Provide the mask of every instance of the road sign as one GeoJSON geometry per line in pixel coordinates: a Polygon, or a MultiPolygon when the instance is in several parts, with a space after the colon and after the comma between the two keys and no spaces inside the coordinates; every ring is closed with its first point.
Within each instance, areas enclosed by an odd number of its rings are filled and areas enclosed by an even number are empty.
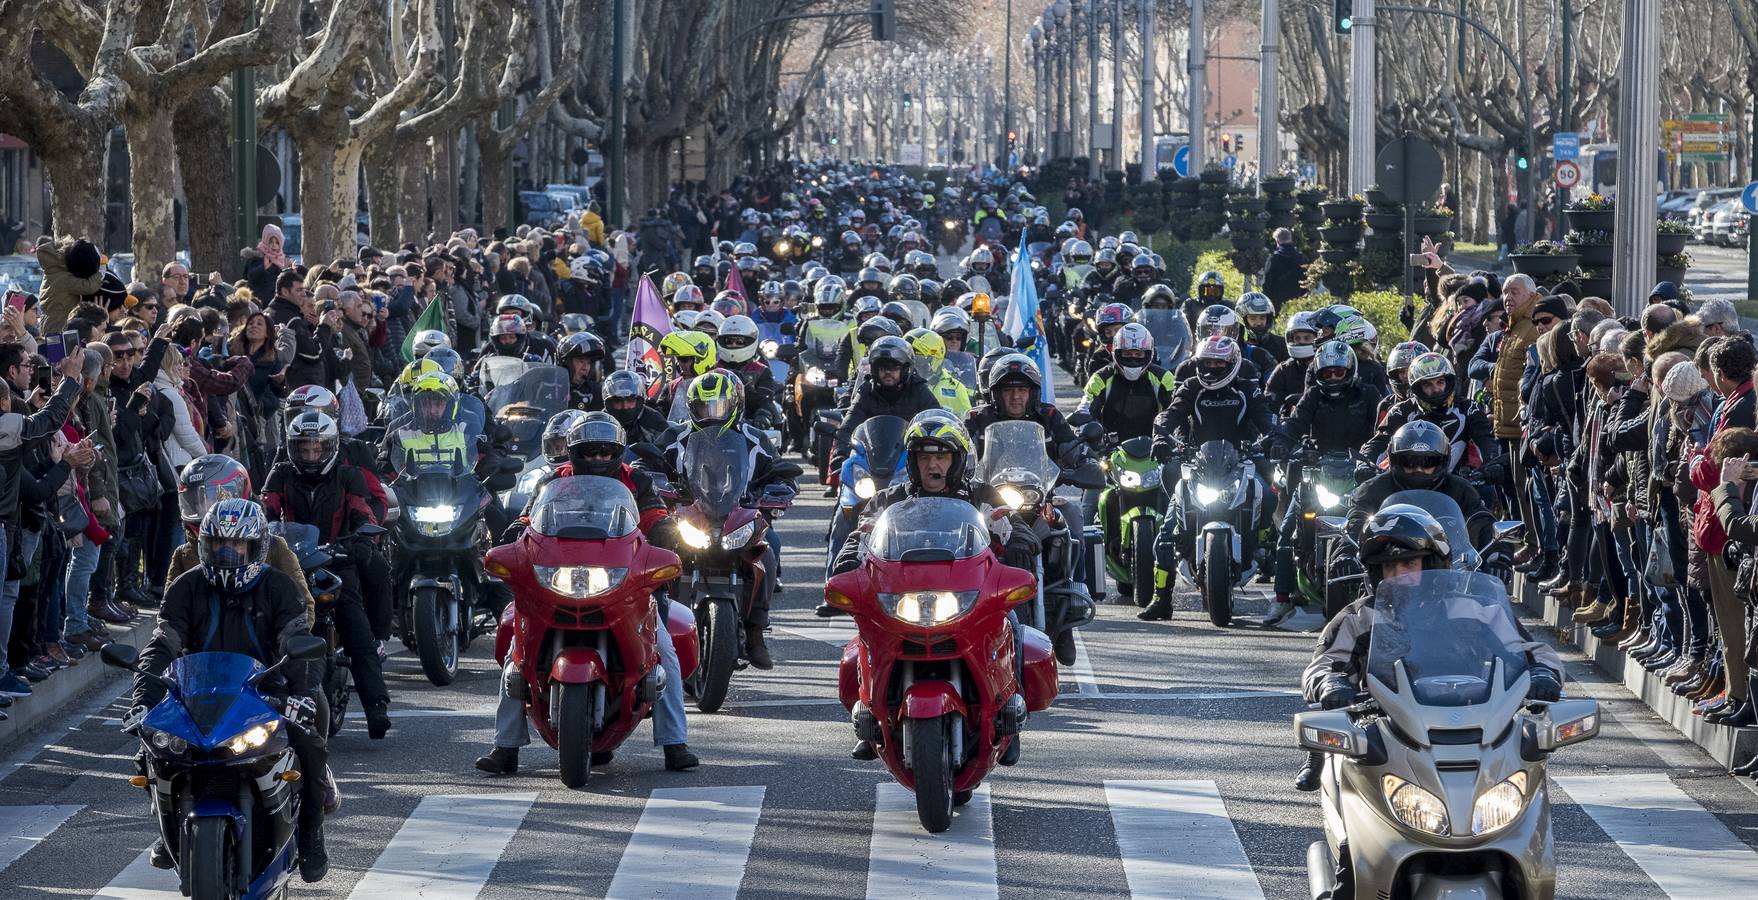
{"type": "Polygon", "coordinates": [[[1408,134],[1389,143],[1378,153],[1375,163],[1378,185],[1394,203],[1411,203],[1430,199],[1439,188],[1443,175],[1443,161],[1437,149],[1431,144],[1408,134]]]}
{"type": "Polygon", "coordinates": [[[1744,208],[1750,213],[1758,216],[1758,181],[1747,185],[1743,191],[1741,197],[1744,208]]]}
{"type": "Polygon", "coordinates": [[[1173,168],[1180,177],[1188,177],[1190,173],[1190,147],[1186,145],[1178,148],[1173,154],[1173,168]]]}
{"type": "Polygon", "coordinates": [[[1305,163],[1300,166],[1300,178],[1310,183],[1315,181],[1317,173],[1315,164],[1311,163],[1305,163]]]}
{"type": "Polygon", "coordinates": [[[1237,155],[1229,154],[1224,156],[1222,161],[1224,168],[1231,170],[1235,168],[1237,164],[1237,155]]]}
{"type": "Polygon", "coordinates": [[[1579,183],[1581,174],[1579,166],[1574,162],[1567,160],[1562,160],[1557,162],[1555,166],[1554,177],[1557,186],[1564,189],[1569,189],[1574,187],[1579,183]]]}
{"type": "Polygon", "coordinates": [[[1559,132],[1553,135],[1553,146],[1552,151],[1553,159],[1560,161],[1571,161],[1579,159],[1580,139],[1579,132],[1559,132]]]}

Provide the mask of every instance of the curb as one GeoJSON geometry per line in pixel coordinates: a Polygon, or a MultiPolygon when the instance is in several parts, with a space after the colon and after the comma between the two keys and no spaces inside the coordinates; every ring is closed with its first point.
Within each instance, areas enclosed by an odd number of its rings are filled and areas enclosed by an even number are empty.
{"type": "Polygon", "coordinates": [[[1672,692],[1661,679],[1630,659],[1613,645],[1600,641],[1588,627],[1572,623],[1572,612],[1528,584],[1521,575],[1518,591],[1523,611],[1545,623],[1560,641],[1583,653],[1600,671],[1629,690],[1657,716],[1725,767],[1749,760],[1758,752],[1758,729],[1721,727],[1707,724],[1693,712],[1693,704],[1672,692]]]}
{"type": "MultiPolygon", "coordinates": [[[[30,697],[15,698],[12,706],[5,710],[10,718],[0,723],[0,748],[10,748],[44,723],[56,721],[75,705],[74,701],[82,695],[108,684],[113,684],[128,676],[121,670],[105,665],[95,652],[86,655],[77,665],[57,671],[48,679],[32,686],[34,692],[30,697]]],[[[109,626],[114,642],[141,649],[150,638],[157,620],[157,610],[143,610],[135,623],[128,626],[109,626]]]]}

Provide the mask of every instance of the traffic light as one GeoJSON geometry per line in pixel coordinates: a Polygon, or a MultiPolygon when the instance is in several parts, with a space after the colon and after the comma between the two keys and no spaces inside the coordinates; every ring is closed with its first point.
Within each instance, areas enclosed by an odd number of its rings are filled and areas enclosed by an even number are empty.
{"type": "Polygon", "coordinates": [[[905,92],[902,96],[902,104],[903,108],[908,109],[912,107],[912,99],[909,93],[905,92]]]}
{"type": "Polygon", "coordinates": [[[1007,131],[1007,139],[1010,144],[1017,141],[1017,131],[1007,131]]]}
{"type": "Polygon", "coordinates": [[[877,41],[892,41],[896,38],[895,0],[872,0],[870,16],[871,26],[871,39],[877,41]]]}
{"type": "Polygon", "coordinates": [[[1339,34],[1349,34],[1353,24],[1353,0],[1333,0],[1333,21],[1334,31],[1339,34]]]}
{"type": "Polygon", "coordinates": [[[1241,133],[1233,133],[1233,152],[1239,154],[1243,154],[1245,150],[1244,135],[1241,133]]]}
{"type": "Polygon", "coordinates": [[[1233,137],[1231,133],[1223,133],[1221,136],[1221,148],[1224,153],[1233,153],[1233,137]]]}
{"type": "Polygon", "coordinates": [[[1530,160],[1528,150],[1523,146],[1516,149],[1515,156],[1515,164],[1517,169],[1522,171],[1527,170],[1530,166],[1530,160]]]}

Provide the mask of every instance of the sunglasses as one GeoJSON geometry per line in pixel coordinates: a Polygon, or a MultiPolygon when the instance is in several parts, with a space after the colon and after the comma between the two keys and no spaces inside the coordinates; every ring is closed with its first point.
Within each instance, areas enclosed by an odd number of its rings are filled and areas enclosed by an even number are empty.
{"type": "Polygon", "coordinates": [[[1550,326],[1559,321],[1556,317],[1552,316],[1534,317],[1534,325],[1545,326],[1550,326]]]}

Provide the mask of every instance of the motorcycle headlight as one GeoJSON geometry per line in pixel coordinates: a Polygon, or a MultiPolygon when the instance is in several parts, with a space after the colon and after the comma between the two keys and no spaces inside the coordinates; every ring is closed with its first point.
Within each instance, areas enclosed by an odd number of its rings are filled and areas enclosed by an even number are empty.
{"type": "Polygon", "coordinates": [[[814,236],[811,241],[811,246],[815,248],[821,248],[824,243],[824,238],[821,236],[814,236]]]}
{"type": "Polygon", "coordinates": [[[744,547],[751,541],[755,533],[757,523],[755,519],[735,530],[722,536],[719,543],[723,549],[732,550],[744,547]]]}
{"type": "Polygon", "coordinates": [[[575,598],[587,598],[605,593],[620,585],[627,575],[627,567],[612,568],[592,566],[534,566],[533,571],[539,582],[555,593],[575,598]]]}
{"type": "Polygon", "coordinates": [[[1195,494],[1200,505],[1207,506],[1212,505],[1226,497],[1230,496],[1231,490],[1198,483],[1195,487],[1195,494]]]}
{"type": "Polygon", "coordinates": [[[1041,497],[1041,493],[1035,488],[1003,484],[997,487],[997,494],[1004,504],[1010,508],[1017,509],[1028,509],[1036,505],[1041,497]]]}
{"type": "Polygon", "coordinates": [[[1382,790],[1387,803],[1398,820],[1407,826],[1431,834],[1444,836],[1449,834],[1449,823],[1444,803],[1429,791],[1394,775],[1387,774],[1382,777],[1382,790]]]}
{"type": "Polygon", "coordinates": [[[948,231],[956,230],[958,226],[958,222],[953,219],[946,219],[943,223],[943,228],[948,231]]]}
{"type": "Polygon", "coordinates": [[[1526,772],[1519,771],[1478,797],[1474,804],[1472,830],[1473,835],[1488,834],[1507,826],[1515,820],[1525,807],[1527,800],[1526,789],[1528,781],[1526,772]]]}
{"type": "Polygon", "coordinates": [[[697,549],[707,549],[712,546],[713,539],[711,535],[694,524],[688,521],[680,519],[677,526],[679,536],[687,545],[697,549]]]}
{"type": "Polygon", "coordinates": [[[259,748],[265,744],[277,729],[279,724],[279,720],[272,720],[264,724],[255,726],[236,736],[226,743],[225,747],[234,754],[241,754],[249,750],[259,748]]]}
{"type": "Polygon", "coordinates": [[[774,359],[779,351],[780,343],[773,340],[768,340],[761,343],[760,348],[761,354],[767,359],[774,359]]]}
{"type": "Polygon", "coordinates": [[[456,507],[447,505],[438,505],[434,506],[421,506],[410,508],[409,514],[419,533],[429,536],[444,535],[452,531],[457,521],[458,511],[456,507]]]}
{"type": "Polygon", "coordinates": [[[140,730],[142,735],[155,750],[172,755],[181,755],[188,751],[189,745],[183,738],[165,732],[143,726],[140,730]]]}
{"type": "Polygon", "coordinates": [[[1127,489],[1135,489],[1141,487],[1143,479],[1140,473],[1132,471],[1125,471],[1119,474],[1118,482],[1120,487],[1127,489]]]}
{"type": "Polygon", "coordinates": [[[792,249],[788,241],[776,241],[772,249],[774,254],[784,256],[788,254],[792,249]]]}
{"type": "Polygon", "coordinates": [[[911,624],[927,626],[937,625],[954,619],[973,607],[978,591],[915,591],[900,593],[880,593],[879,598],[881,606],[890,611],[894,617],[911,624]]]}
{"type": "Polygon", "coordinates": [[[1338,505],[1343,498],[1324,485],[1318,483],[1315,487],[1316,499],[1321,509],[1326,510],[1332,509],[1338,505]]]}
{"type": "Polygon", "coordinates": [[[806,380],[808,384],[815,386],[823,386],[826,380],[825,373],[821,368],[815,366],[809,368],[806,373],[806,380]]]}
{"type": "Polygon", "coordinates": [[[1039,271],[1044,267],[1040,260],[1034,259],[1031,263],[1031,267],[1034,272],[1039,271]]]}

